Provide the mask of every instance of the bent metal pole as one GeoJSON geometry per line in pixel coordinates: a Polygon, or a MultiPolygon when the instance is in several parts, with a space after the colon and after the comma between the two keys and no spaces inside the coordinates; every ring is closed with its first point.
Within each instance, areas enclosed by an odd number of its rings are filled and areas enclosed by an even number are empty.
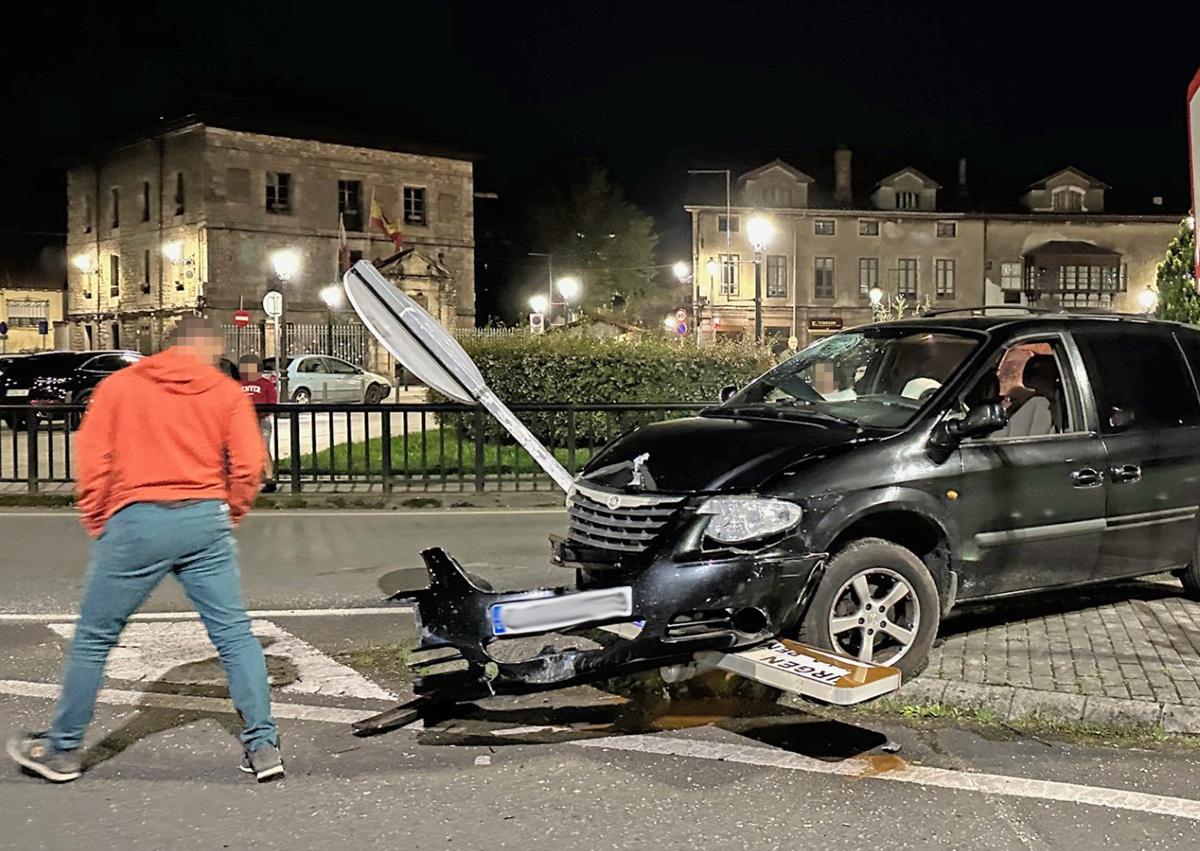
{"type": "Polygon", "coordinates": [[[401,363],[428,386],[448,397],[468,405],[481,405],[493,415],[564,492],[570,492],[572,476],[487,385],[478,368],[449,331],[385,277],[368,261],[360,260],[346,272],[343,281],[349,301],[364,324],[386,349],[401,363]]]}

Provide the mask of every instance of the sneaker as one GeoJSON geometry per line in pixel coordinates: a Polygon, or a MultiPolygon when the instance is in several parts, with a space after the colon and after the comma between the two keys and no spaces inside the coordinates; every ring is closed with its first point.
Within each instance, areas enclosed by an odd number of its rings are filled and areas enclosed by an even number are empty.
{"type": "Polygon", "coordinates": [[[273,480],[269,480],[263,484],[262,489],[262,493],[273,493],[277,492],[278,488],[277,483],[273,480]]]}
{"type": "Polygon", "coordinates": [[[49,781],[59,783],[71,781],[81,776],[82,768],[80,759],[75,751],[61,751],[53,747],[44,733],[26,733],[9,738],[7,744],[7,752],[11,758],[27,771],[38,775],[49,781]]]}
{"type": "Polygon", "coordinates": [[[282,778],[284,774],[284,768],[279,748],[274,745],[265,745],[252,751],[246,749],[240,769],[244,772],[254,774],[258,782],[266,782],[282,778]]]}

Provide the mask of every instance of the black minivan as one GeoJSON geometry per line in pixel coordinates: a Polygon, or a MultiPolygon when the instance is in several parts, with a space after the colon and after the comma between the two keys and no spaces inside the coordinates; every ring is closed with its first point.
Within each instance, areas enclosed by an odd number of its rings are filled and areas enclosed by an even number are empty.
{"type": "Polygon", "coordinates": [[[1169,571],[1181,577],[1188,594],[1200,594],[1196,554],[1200,495],[1200,328],[1123,316],[1023,314],[947,313],[850,329],[819,341],[698,416],[644,426],[613,442],[589,462],[569,496],[569,534],[555,543],[554,561],[576,569],[580,589],[630,585],[661,645],[743,647],[780,632],[857,659],[898,666],[908,678],[923,668],[942,616],[959,603],[1169,571]],[[661,578],[645,588],[647,571],[661,578]]]}

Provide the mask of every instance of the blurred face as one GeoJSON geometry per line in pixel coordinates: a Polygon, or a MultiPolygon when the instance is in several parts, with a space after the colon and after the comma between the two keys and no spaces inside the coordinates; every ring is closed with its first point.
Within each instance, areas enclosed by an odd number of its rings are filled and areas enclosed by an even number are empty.
{"type": "Polygon", "coordinates": [[[257,363],[247,363],[240,366],[240,370],[243,380],[250,382],[257,381],[262,374],[257,363]]]}
{"type": "Polygon", "coordinates": [[[194,336],[185,335],[180,337],[176,345],[193,357],[202,362],[214,365],[218,364],[223,354],[224,348],[224,340],[219,336],[202,333],[194,336]]]}

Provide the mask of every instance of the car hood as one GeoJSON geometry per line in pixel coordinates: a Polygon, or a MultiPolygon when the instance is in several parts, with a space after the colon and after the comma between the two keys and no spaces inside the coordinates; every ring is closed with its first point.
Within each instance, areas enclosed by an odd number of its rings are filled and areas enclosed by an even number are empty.
{"type": "Polygon", "coordinates": [[[648,456],[637,465],[642,472],[641,489],[668,492],[730,492],[754,489],[799,462],[866,440],[877,439],[854,426],[813,419],[718,415],[695,417],[649,424],[617,439],[587,465],[581,477],[591,484],[624,489],[630,487],[636,459],[648,456]]]}

